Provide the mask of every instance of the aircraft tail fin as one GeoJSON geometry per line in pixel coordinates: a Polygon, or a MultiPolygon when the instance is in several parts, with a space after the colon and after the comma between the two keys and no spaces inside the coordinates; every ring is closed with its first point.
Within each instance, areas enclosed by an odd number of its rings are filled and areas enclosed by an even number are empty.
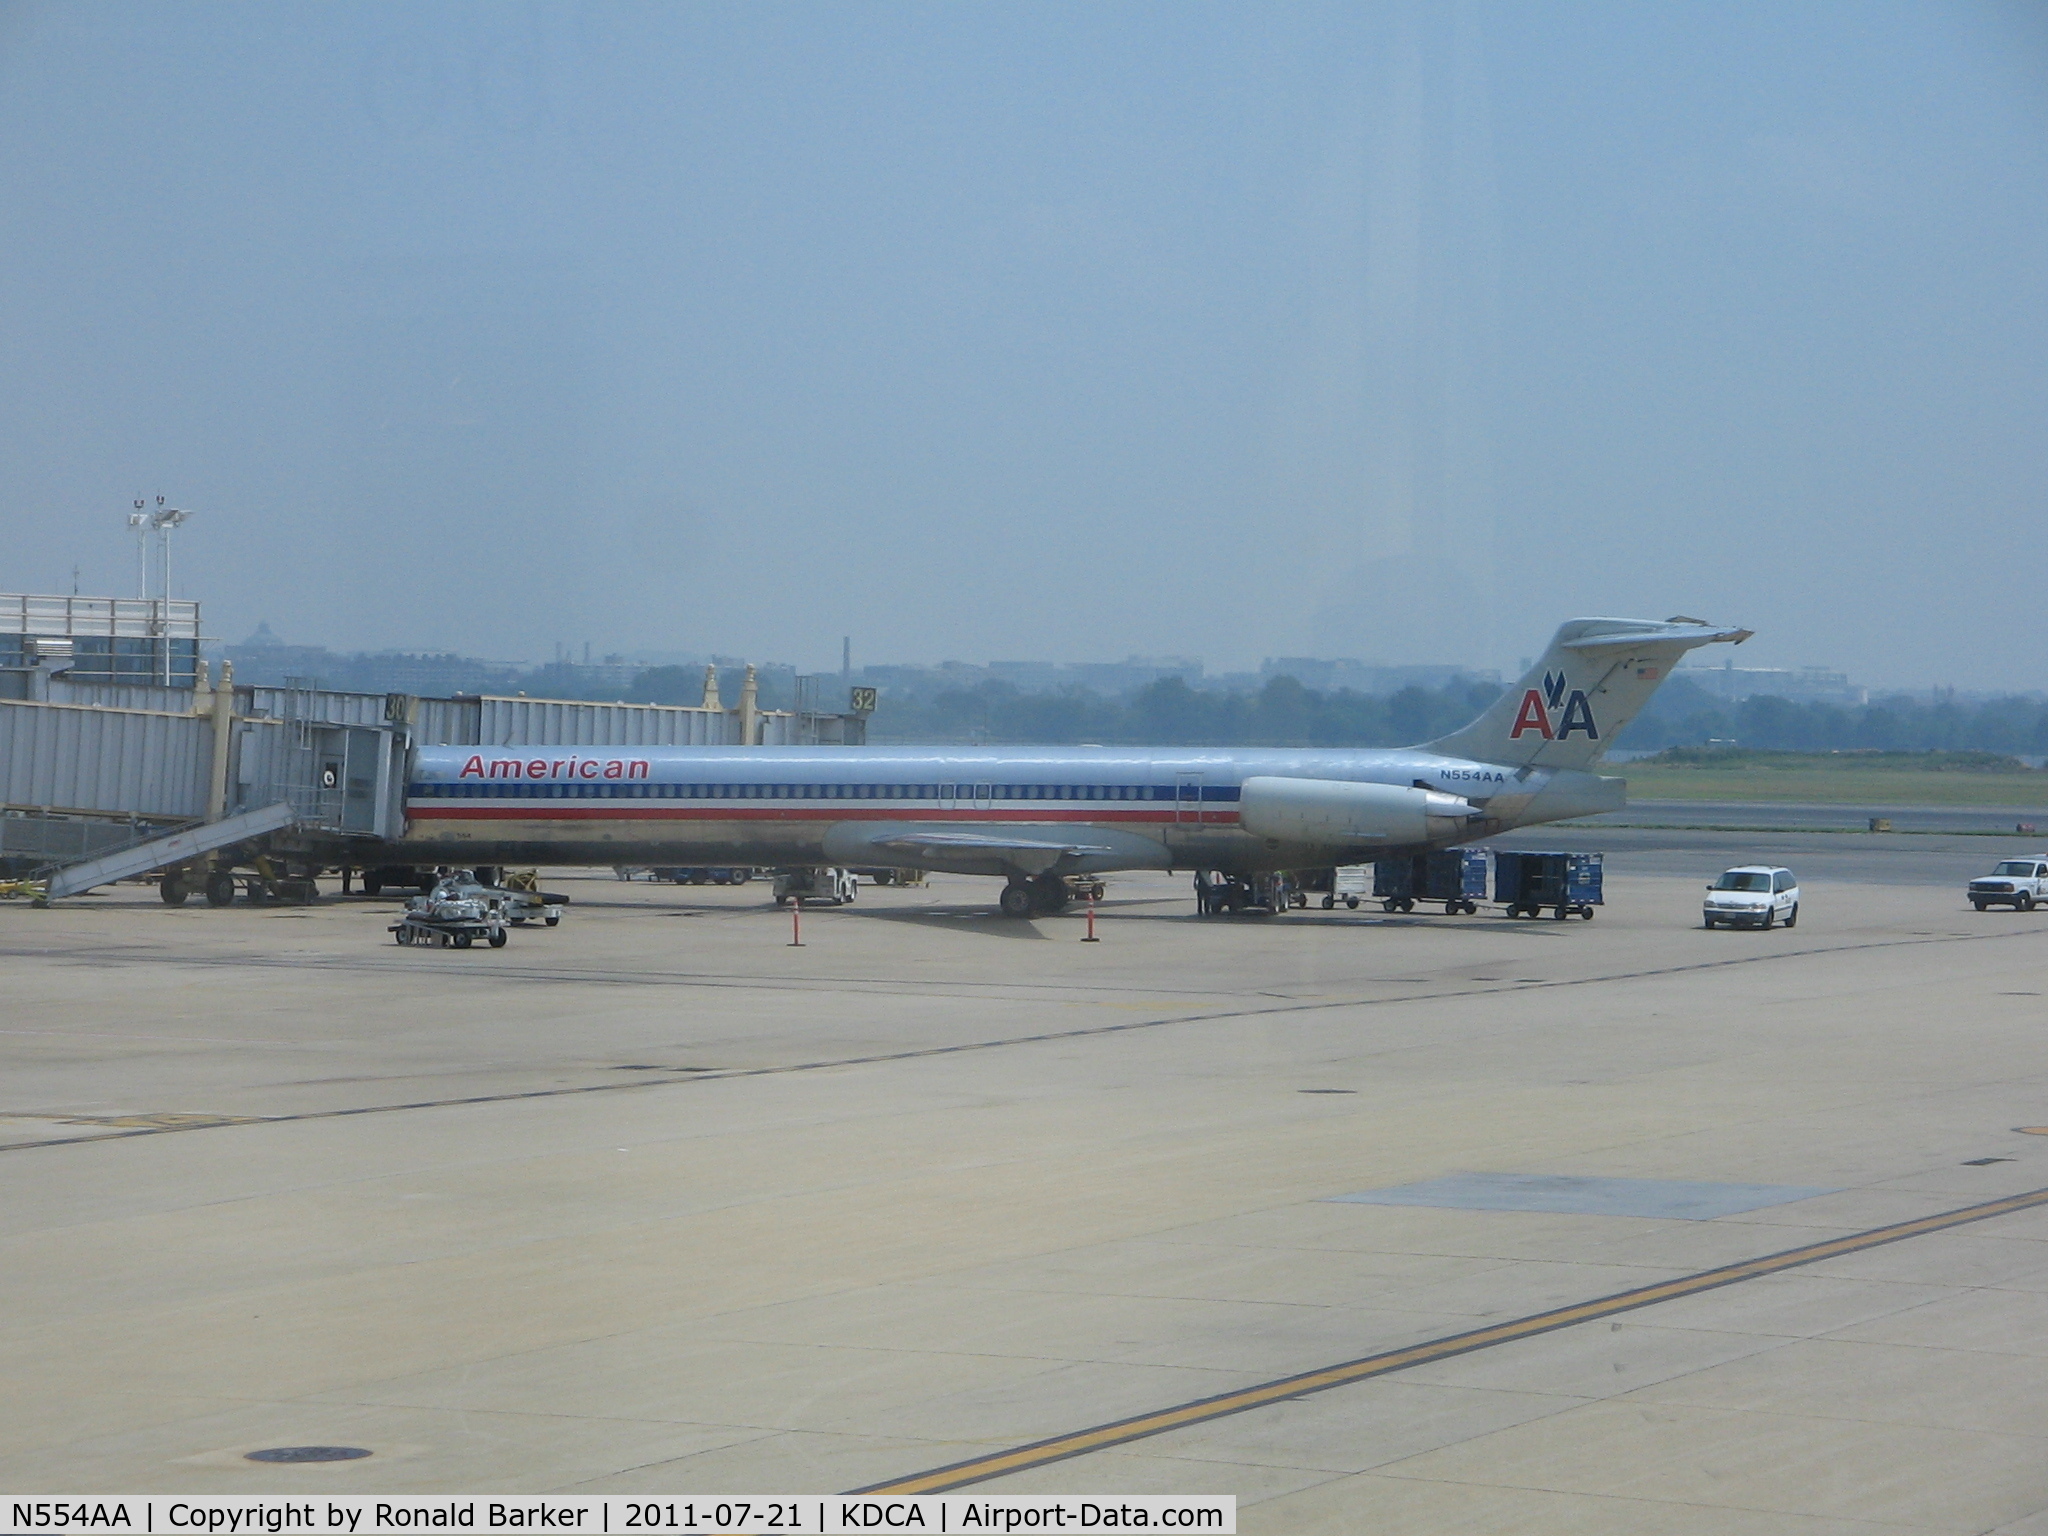
{"type": "Polygon", "coordinates": [[[1752,631],[1718,627],[1683,617],[1662,622],[1593,618],[1572,619],[1561,626],[1536,665],[1472,723],[1426,747],[1448,755],[1520,768],[1584,769],[1599,759],[1616,734],[1636,715],[1686,651],[1709,643],[1746,641],[1752,631]]]}

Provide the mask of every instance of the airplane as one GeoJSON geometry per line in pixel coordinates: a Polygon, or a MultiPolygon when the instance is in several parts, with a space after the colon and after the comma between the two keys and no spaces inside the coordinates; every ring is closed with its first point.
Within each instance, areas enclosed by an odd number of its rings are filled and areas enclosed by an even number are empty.
{"type": "Polygon", "coordinates": [[[1000,912],[1018,919],[1056,912],[1070,897],[1065,876],[1134,869],[1212,871],[1243,880],[1451,847],[1515,828],[1621,809],[1626,780],[1593,772],[1614,736],[1638,713],[1684,652],[1712,643],[1741,643],[1753,632],[1681,616],[1661,622],[1586,617],[1565,622],[1527,675],[1461,730],[1419,746],[1396,749],[1029,747],[417,747],[412,754],[402,838],[386,846],[391,864],[493,866],[520,863],[679,866],[851,866],[934,870],[1003,878],[1000,912]]]}

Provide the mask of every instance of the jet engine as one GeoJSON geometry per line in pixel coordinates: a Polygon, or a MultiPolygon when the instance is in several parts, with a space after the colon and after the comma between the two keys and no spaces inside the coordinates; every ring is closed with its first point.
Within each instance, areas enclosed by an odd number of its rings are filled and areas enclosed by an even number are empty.
{"type": "Polygon", "coordinates": [[[1241,785],[1240,824],[1247,833],[1291,843],[1415,845],[1460,837],[1483,811],[1461,797],[1430,790],[1386,784],[1276,777],[1251,777],[1241,785]]]}

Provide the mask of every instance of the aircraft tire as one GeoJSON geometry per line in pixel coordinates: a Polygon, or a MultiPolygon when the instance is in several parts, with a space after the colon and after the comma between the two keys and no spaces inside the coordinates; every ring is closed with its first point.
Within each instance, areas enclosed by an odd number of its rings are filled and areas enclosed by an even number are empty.
{"type": "Polygon", "coordinates": [[[999,899],[999,908],[1003,915],[1015,919],[1024,919],[1035,915],[1037,905],[1029,888],[1020,884],[1006,885],[999,899]]]}
{"type": "Polygon", "coordinates": [[[159,893],[161,901],[166,905],[177,906],[184,904],[190,893],[181,873],[174,872],[164,876],[159,883],[159,893]]]}
{"type": "Polygon", "coordinates": [[[208,905],[216,907],[226,907],[234,901],[237,886],[231,873],[215,873],[207,878],[204,891],[208,905]]]}

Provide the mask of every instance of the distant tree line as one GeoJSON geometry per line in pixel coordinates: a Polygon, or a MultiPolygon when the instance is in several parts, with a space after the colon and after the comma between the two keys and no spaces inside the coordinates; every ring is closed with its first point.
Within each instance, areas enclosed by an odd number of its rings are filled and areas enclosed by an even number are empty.
{"type": "Polygon", "coordinates": [[[871,725],[870,740],[900,742],[977,742],[1046,744],[1269,745],[1327,746],[1407,744],[1443,734],[1470,720],[1499,692],[1491,684],[1455,684],[1439,689],[1410,687],[1385,697],[1344,690],[1317,692],[1286,676],[1273,678],[1254,693],[1199,690],[1179,678],[1165,678],[1119,698],[1080,688],[1030,693],[998,680],[906,699],[885,694],[871,725]]]}
{"type": "MultiPolygon", "coordinates": [[[[907,698],[884,692],[869,738],[879,742],[1328,746],[1410,746],[1447,734],[1474,719],[1500,691],[1481,683],[1455,683],[1439,688],[1410,687],[1384,697],[1345,690],[1317,691],[1283,675],[1250,694],[1202,690],[1170,677],[1119,698],[1078,688],[1031,693],[999,681],[907,698]]],[[[1728,741],[1746,748],[1815,751],[1973,751],[2048,754],[2048,700],[2021,695],[1970,702],[1894,694],[1860,706],[1800,703],[1763,695],[1730,705],[1681,676],[1670,680],[1611,745],[1653,749],[1728,741]]]]}
{"type": "Polygon", "coordinates": [[[2048,699],[2018,695],[1971,701],[1898,695],[1884,696],[1858,706],[1795,702],[1772,696],[1756,696],[1731,705],[1680,676],[1671,680],[1652,699],[1649,709],[1622,733],[1617,743],[1634,748],[1693,746],[1719,740],[1747,748],[1807,751],[1976,751],[2000,753],[2048,754],[2048,699]]]}
{"type": "MultiPolygon", "coordinates": [[[[1308,688],[1292,677],[1279,675],[1254,692],[1212,691],[1169,677],[1123,696],[1078,687],[1030,692],[998,679],[926,692],[884,688],[869,739],[881,743],[971,743],[1342,747],[1416,745],[1449,733],[1474,719],[1500,692],[1491,684],[1464,681],[1435,688],[1412,686],[1389,695],[1308,688]]],[[[1765,695],[1730,704],[1680,675],[1669,680],[1610,745],[1645,750],[1727,743],[1753,749],[1807,751],[1973,751],[2048,755],[2048,699],[2020,695],[1972,701],[1892,694],[1859,706],[1796,702],[1765,695]]],[[[633,702],[696,704],[702,696],[702,667],[657,667],[641,673],[623,696],[633,702]]],[[[787,669],[761,670],[759,707],[784,710],[794,705],[787,669]]],[[[728,709],[739,702],[742,671],[721,666],[719,689],[728,709]]]]}

